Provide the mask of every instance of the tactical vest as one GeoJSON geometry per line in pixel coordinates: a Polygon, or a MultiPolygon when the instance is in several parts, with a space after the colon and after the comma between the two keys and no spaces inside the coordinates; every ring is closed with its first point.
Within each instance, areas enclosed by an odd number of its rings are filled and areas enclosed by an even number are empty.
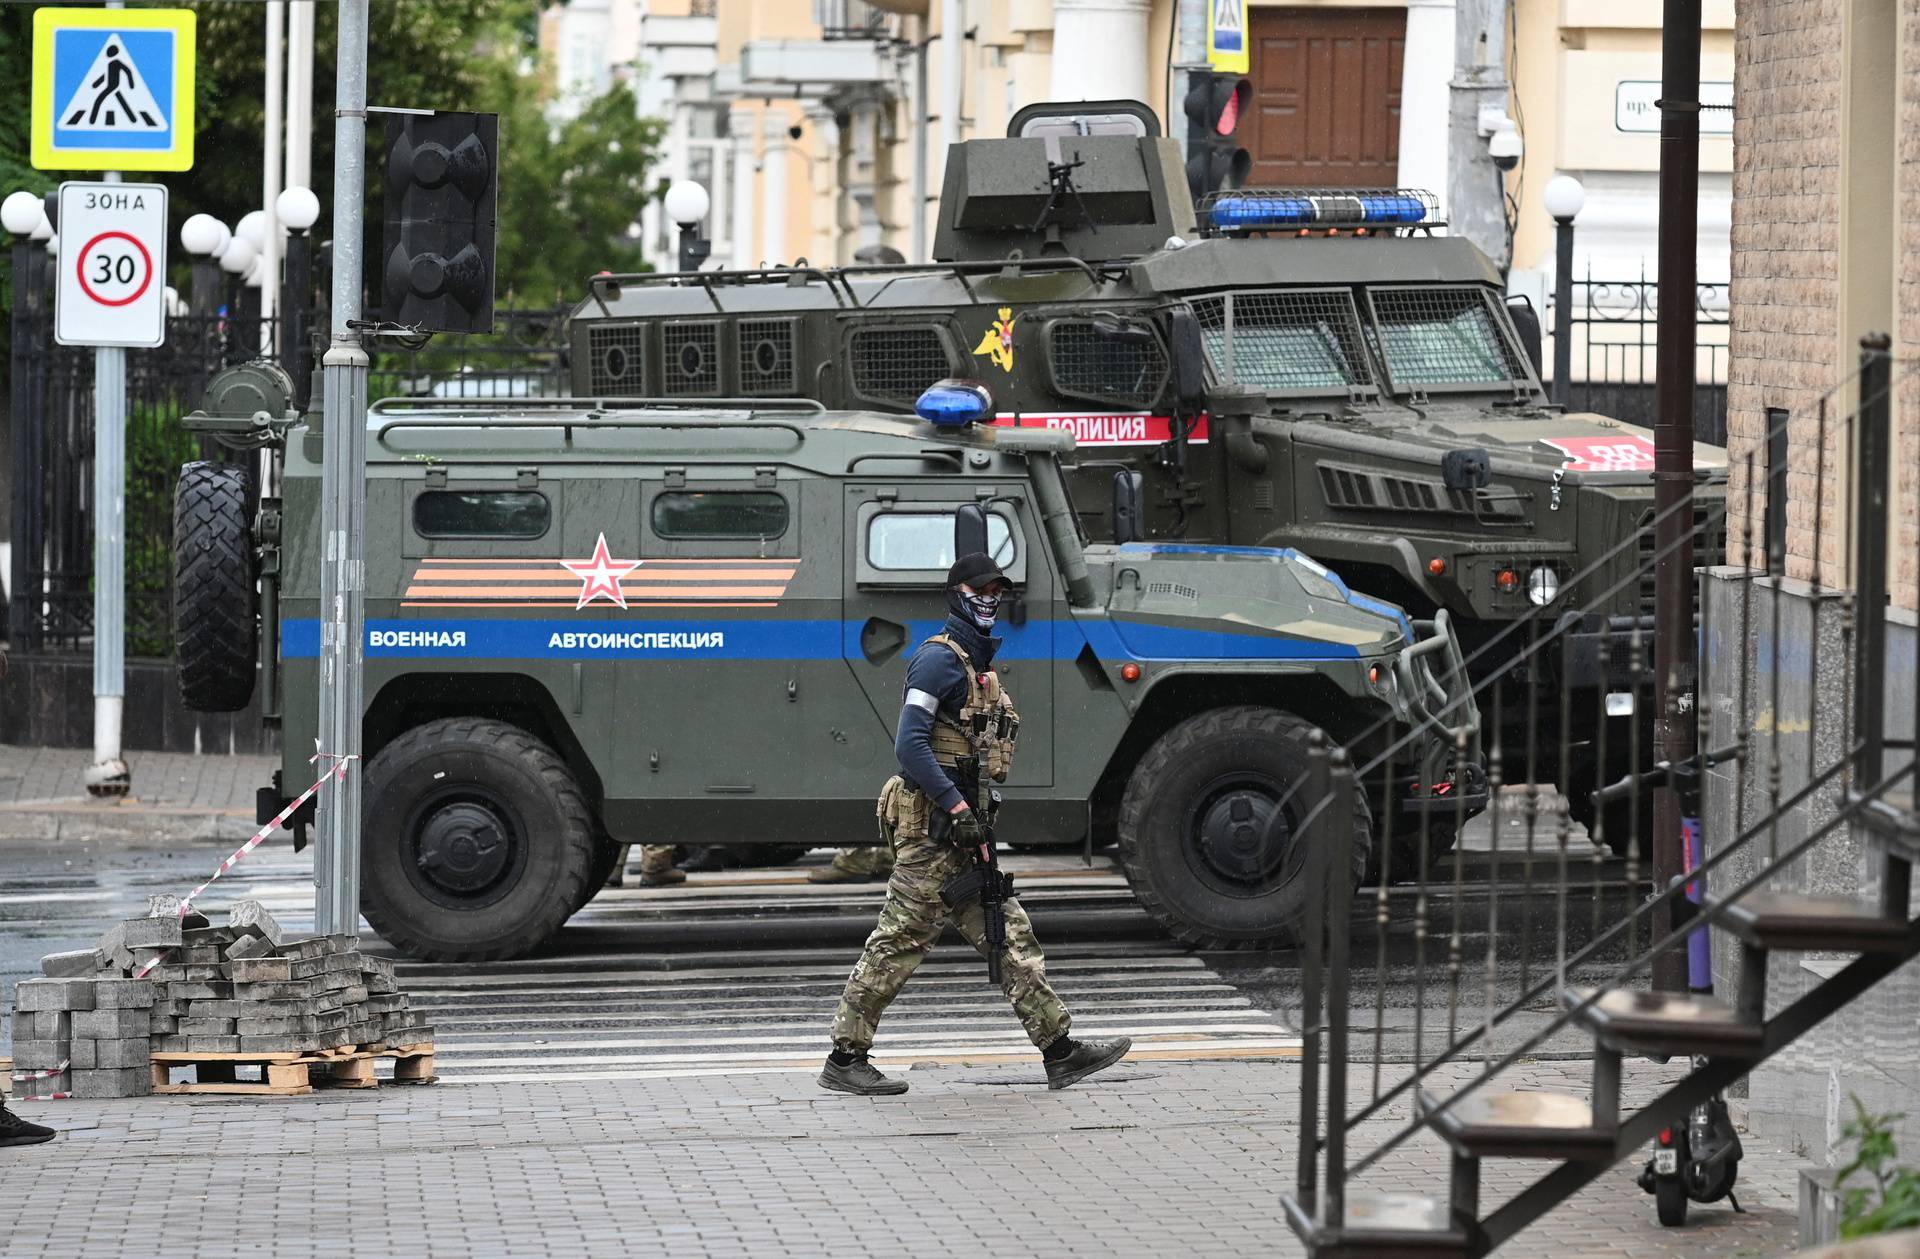
{"type": "Polygon", "coordinates": [[[968,700],[957,715],[941,710],[936,713],[929,744],[937,762],[944,767],[954,767],[962,758],[977,758],[983,780],[1004,781],[1011,767],[1019,726],[1019,716],[995,671],[977,672],[964,649],[951,636],[939,633],[926,641],[943,645],[955,654],[969,678],[968,700]]]}

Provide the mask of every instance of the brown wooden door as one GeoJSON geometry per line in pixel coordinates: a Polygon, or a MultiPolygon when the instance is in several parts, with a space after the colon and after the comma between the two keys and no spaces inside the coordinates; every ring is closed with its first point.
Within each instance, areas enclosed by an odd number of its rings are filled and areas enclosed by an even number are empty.
{"type": "Polygon", "coordinates": [[[1237,132],[1254,160],[1249,183],[1256,186],[1393,186],[1397,182],[1398,134],[1406,17],[1404,9],[1313,9],[1256,7],[1251,9],[1253,106],[1237,132]]]}

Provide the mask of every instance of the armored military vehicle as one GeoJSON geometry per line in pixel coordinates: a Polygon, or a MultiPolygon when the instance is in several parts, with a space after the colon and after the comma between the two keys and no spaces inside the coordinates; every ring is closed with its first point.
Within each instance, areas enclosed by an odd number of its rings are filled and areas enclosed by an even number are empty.
{"type": "MultiPolygon", "coordinates": [[[[996,426],[1067,429],[1082,451],[1068,478],[1080,521],[1092,537],[1112,537],[1108,484],[1116,468],[1140,471],[1149,489],[1144,534],[1153,539],[1294,547],[1340,573],[1354,587],[1424,615],[1450,611],[1479,682],[1503,670],[1517,696],[1538,680],[1541,711],[1511,701],[1500,711],[1531,758],[1506,772],[1567,785],[1575,818],[1592,825],[1591,789],[1624,771],[1632,748],[1651,754],[1652,443],[1645,429],[1549,404],[1538,377],[1538,320],[1517,326],[1495,265],[1468,240],[1444,236],[1430,195],[1408,190],[1301,192],[1234,190],[1193,206],[1176,149],[1147,108],[1131,101],[1032,107],[1013,117],[1008,138],[962,142],[948,156],[931,265],[820,267],[597,277],[572,321],[574,390],[587,397],[808,395],[828,406],[910,410],[925,387],[945,377],[975,377],[993,392],[996,426]],[[1598,743],[1520,738],[1522,722],[1552,732],[1564,702],[1571,731],[1595,732],[1610,714],[1606,766],[1596,765],[1598,743]],[[1189,364],[1204,378],[1182,388],[1189,364]],[[1634,630],[1645,632],[1635,670],[1634,630]]],[[[1706,526],[1724,492],[1724,452],[1697,448],[1696,558],[1717,563],[1725,535],[1706,526]]],[[[1604,837],[1619,848],[1637,828],[1611,814],[1604,837]]]]}
{"type": "MultiPolygon", "coordinates": [[[[1114,828],[1137,897],[1172,935],[1223,946],[1283,938],[1302,912],[1309,735],[1317,726],[1369,765],[1351,858],[1358,874],[1376,850],[1374,819],[1404,843],[1441,844],[1486,801],[1474,704],[1446,614],[1417,623],[1294,551],[1139,541],[1087,545],[1066,496],[1077,443],[1060,429],[986,426],[979,392],[951,386],[929,393],[929,416],[837,411],[799,401],[489,399],[381,401],[367,415],[364,914],[384,936],[416,957],[477,960],[522,954],[543,942],[601,885],[620,843],[848,843],[874,841],[874,794],[893,768],[892,733],[911,650],[944,616],[941,582],[958,546],[989,549],[1019,591],[998,661],[1023,718],[1000,834],[1011,843],[1080,844],[1095,825],[1114,828]]],[[[234,627],[218,645],[183,637],[202,705],[245,704],[257,669],[284,730],[285,764],[260,805],[268,818],[304,783],[317,711],[321,419],[289,411],[285,378],[265,364],[236,369],[189,424],[237,446],[284,446],[284,496],[250,506],[243,470],[227,462],[188,465],[177,502],[185,567],[211,552],[226,556],[234,581],[185,585],[180,617],[234,627]]],[[[1123,472],[1111,486],[1124,518],[1137,511],[1138,481],[1123,472]]]]}

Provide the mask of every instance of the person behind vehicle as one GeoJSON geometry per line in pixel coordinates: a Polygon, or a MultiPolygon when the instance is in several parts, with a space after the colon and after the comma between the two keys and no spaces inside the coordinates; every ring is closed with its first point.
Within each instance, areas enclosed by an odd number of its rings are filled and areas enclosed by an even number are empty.
{"type": "MultiPolygon", "coordinates": [[[[1001,640],[991,635],[1001,597],[1011,584],[990,556],[977,553],[960,557],[947,574],[948,613],[943,630],[922,643],[909,663],[895,749],[901,770],[882,787],[877,808],[880,837],[896,861],[881,916],[847,982],[831,1031],[833,1047],[817,1081],[829,1090],[865,1095],[905,1093],[909,1085],[880,1073],[867,1058],[881,1017],[951,920],[974,947],[987,953],[987,912],[978,893],[950,907],[943,899],[990,853],[994,781],[1005,780],[1017,738],[1018,715],[991,664],[1001,640]]],[[[1000,983],[1033,1044],[1042,1051],[1049,1088],[1064,1088],[1119,1061],[1132,1046],[1129,1038],[1076,1041],[1069,1036],[1070,1015],[1047,981],[1042,953],[1024,909],[1011,899],[1005,903],[1005,954],[1000,983]]]]}
{"type": "MultiPolygon", "coordinates": [[[[642,845],[640,884],[644,887],[674,886],[686,882],[686,874],[675,865],[676,849],[674,845],[642,845]]],[[[630,845],[622,845],[613,868],[604,885],[610,888],[623,888],[630,845]]]]}

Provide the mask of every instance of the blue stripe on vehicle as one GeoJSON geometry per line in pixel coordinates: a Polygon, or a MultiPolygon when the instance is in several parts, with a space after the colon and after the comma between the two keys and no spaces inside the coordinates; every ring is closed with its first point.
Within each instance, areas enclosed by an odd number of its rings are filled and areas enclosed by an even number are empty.
{"type": "MultiPolygon", "coordinates": [[[[470,619],[381,619],[368,621],[365,654],[369,659],[746,660],[834,660],[857,655],[864,621],[722,618],[659,621],[470,619]]],[[[1002,634],[1001,660],[1074,659],[1085,642],[1104,660],[1314,660],[1359,658],[1353,646],[1254,633],[1245,634],[1142,622],[1090,619],[1054,621],[1036,620],[1002,634]]],[[[280,627],[283,659],[313,659],[320,653],[319,621],[313,618],[290,618],[280,627]]],[[[909,625],[909,641],[917,642],[938,631],[940,622],[930,620],[909,625]]]]}

